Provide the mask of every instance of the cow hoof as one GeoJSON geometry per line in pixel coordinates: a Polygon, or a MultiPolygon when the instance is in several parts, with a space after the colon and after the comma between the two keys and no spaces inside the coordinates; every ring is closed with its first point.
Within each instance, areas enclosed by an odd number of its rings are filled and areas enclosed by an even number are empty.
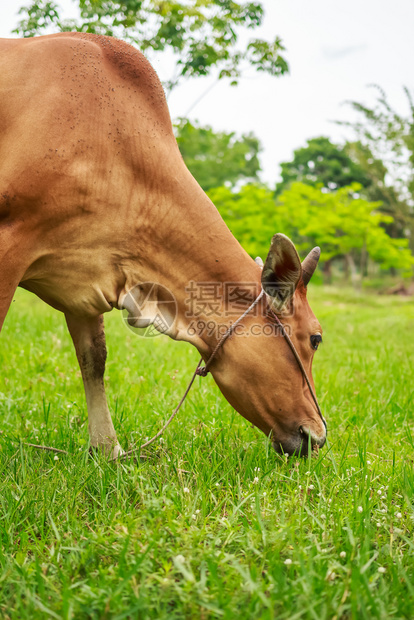
{"type": "Polygon", "coordinates": [[[111,451],[108,455],[111,461],[116,459],[123,454],[124,454],[124,452],[119,444],[117,443],[112,447],[111,451]]]}
{"type": "Polygon", "coordinates": [[[115,460],[124,453],[120,445],[117,442],[109,444],[107,443],[103,444],[91,445],[89,449],[90,454],[96,454],[98,451],[106,456],[110,460],[115,460]]]}

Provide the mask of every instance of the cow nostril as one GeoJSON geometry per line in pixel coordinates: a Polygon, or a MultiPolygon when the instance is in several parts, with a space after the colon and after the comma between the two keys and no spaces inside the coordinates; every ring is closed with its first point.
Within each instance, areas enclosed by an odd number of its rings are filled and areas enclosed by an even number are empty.
{"type": "Polygon", "coordinates": [[[308,437],[310,436],[312,440],[312,435],[308,428],[304,428],[303,426],[300,426],[299,429],[300,434],[307,438],[308,437]]]}
{"type": "Polygon", "coordinates": [[[309,430],[302,427],[304,426],[300,426],[299,429],[300,434],[302,437],[302,441],[307,444],[308,444],[310,438],[311,444],[312,448],[314,444],[315,443],[313,439],[312,434],[308,431],[309,430]]]}
{"type": "Polygon", "coordinates": [[[313,449],[317,449],[325,444],[326,438],[326,431],[323,437],[316,436],[311,429],[301,426],[300,425],[299,431],[303,438],[303,442],[309,442],[309,438],[313,449]]]}

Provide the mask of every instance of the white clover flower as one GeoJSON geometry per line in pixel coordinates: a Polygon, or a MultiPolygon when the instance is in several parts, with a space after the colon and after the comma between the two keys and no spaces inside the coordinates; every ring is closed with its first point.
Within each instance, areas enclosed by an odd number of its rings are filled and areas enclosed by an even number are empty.
{"type": "Polygon", "coordinates": [[[339,555],[340,555],[340,558],[344,558],[346,557],[346,553],[345,551],[341,551],[339,555]]]}
{"type": "Polygon", "coordinates": [[[377,493],[378,495],[382,495],[382,491],[380,490],[378,490],[377,493]]]}
{"type": "Polygon", "coordinates": [[[193,518],[194,520],[197,518],[196,514],[193,514],[192,516],[192,520],[193,518]]]}
{"type": "Polygon", "coordinates": [[[195,512],[195,514],[199,514],[200,513],[200,509],[197,509],[195,512]]]}
{"type": "Polygon", "coordinates": [[[55,462],[56,461],[60,460],[59,459],[59,458],[56,454],[54,457],[55,462]]]}
{"type": "Polygon", "coordinates": [[[182,555],[180,554],[176,556],[175,559],[177,562],[184,563],[185,561],[185,557],[182,555]]]}
{"type": "Polygon", "coordinates": [[[267,493],[265,492],[263,492],[263,497],[266,497],[267,493]]]}
{"type": "Polygon", "coordinates": [[[290,565],[292,564],[292,560],[289,558],[287,558],[284,562],[285,565],[290,565]]]}
{"type": "Polygon", "coordinates": [[[378,521],[376,525],[378,526],[376,527],[381,527],[381,523],[379,522],[378,521]]]}
{"type": "Polygon", "coordinates": [[[363,508],[362,506],[358,506],[357,510],[360,514],[361,513],[363,512],[363,508]]]}
{"type": "Polygon", "coordinates": [[[398,519],[401,519],[402,517],[402,513],[400,512],[399,511],[396,515],[397,520],[398,519]]]}
{"type": "Polygon", "coordinates": [[[259,478],[257,477],[255,477],[253,481],[253,484],[257,484],[259,482],[259,478]]]}
{"type": "Polygon", "coordinates": [[[367,460],[367,464],[370,465],[371,465],[371,461],[369,460],[367,460]]]}
{"type": "Polygon", "coordinates": [[[190,492],[188,487],[184,487],[183,490],[184,493],[188,493],[190,492]]]}
{"type": "Polygon", "coordinates": [[[312,472],[308,471],[304,474],[307,475],[311,475],[311,473],[312,472]]]}
{"type": "Polygon", "coordinates": [[[382,574],[386,572],[386,568],[381,566],[379,567],[378,568],[378,572],[382,574]]]}
{"type": "Polygon", "coordinates": [[[311,484],[307,487],[311,490],[315,489],[314,488],[314,485],[312,484],[311,484]]]}

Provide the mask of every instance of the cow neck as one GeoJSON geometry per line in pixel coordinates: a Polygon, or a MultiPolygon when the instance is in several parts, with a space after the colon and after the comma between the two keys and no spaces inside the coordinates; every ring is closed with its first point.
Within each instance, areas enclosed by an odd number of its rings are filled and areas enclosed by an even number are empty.
{"type": "Polygon", "coordinates": [[[213,321],[220,326],[229,325],[233,317],[229,316],[226,302],[223,298],[224,288],[230,283],[239,283],[246,300],[246,309],[260,292],[260,269],[231,233],[215,207],[191,176],[186,170],[186,184],[182,180],[167,198],[151,210],[151,217],[144,214],[145,224],[137,226],[137,236],[134,243],[139,254],[134,259],[137,269],[131,261],[127,289],[140,282],[158,282],[170,290],[177,301],[178,314],[174,333],[170,333],[171,337],[178,340],[185,340],[195,345],[203,355],[207,355],[217,343],[218,337],[207,333],[201,338],[190,336],[188,330],[194,320],[206,322],[213,321]],[[192,313],[188,305],[192,287],[204,284],[218,285],[218,293],[221,298],[219,310],[212,314],[209,310],[192,313]]]}
{"type": "Polygon", "coordinates": [[[226,230],[211,236],[209,244],[187,268],[181,275],[180,281],[176,287],[179,312],[179,321],[188,331],[195,323],[209,325],[215,324],[217,328],[213,330],[206,329],[203,334],[202,341],[196,344],[202,354],[208,355],[218,342],[220,334],[232,324],[256,298],[261,291],[260,278],[261,269],[247,254],[222,222],[226,230]],[[241,304],[236,310],[229,299],[231,290],[235,284],[238,288],[238,294],[241,299],[241,304]],[[203,302],[202,295],[207,295],[208,299],[203,302]]]}

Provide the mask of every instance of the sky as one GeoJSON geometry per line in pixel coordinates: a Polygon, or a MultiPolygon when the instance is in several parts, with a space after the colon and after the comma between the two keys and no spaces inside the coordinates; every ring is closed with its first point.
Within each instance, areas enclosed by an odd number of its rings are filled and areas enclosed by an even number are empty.
{"type": "MultiPolygon", "coordinates": [[[[324,135],[339,143],[352,136],[349,130],[337,125],[334,120],[355,120],[355,113],[344,102],[351,99],[371,105],[375,100],[375,91],[368,85],[377,83],[385,90],[392,105],[403,115],[408,111],[407,102],[403,89],[406,85],[414,94],[414,38],[412,31],[414,20],[414,0],[348,0],[344,2],[329,0],[261,0],[266,12],[261,30],[255,30],[253,36],[272,39],[278,34],[286,48],[285,56],[290,66],[290,75],[276,78],[249,71],[236,88],[223,81],[217,83],[213,77],[187,81],[170,95],[168,102],[172,119],[184,116],[204,92],[209,91],[192,109],[189,118],[211,126],[215,129],[240,133],[252,132],[260,139],[263,149],[261,156],[263,181],[273,186],[278,179],[280,172],[279,162],[291,160],[294,150],[305,145],[307,140],[313,137],[324,135]]],[[[18,20],[17,11],[20,6],[29,4],[29,0],[0,0],[0,36],[9,37],[18,20]]],[[[73,0],[58,0],[68,17],[75,15],[73,0]]],[[[161,60],[154,63],[156,70],[162,75],[164,68],[161,60]]]]}

